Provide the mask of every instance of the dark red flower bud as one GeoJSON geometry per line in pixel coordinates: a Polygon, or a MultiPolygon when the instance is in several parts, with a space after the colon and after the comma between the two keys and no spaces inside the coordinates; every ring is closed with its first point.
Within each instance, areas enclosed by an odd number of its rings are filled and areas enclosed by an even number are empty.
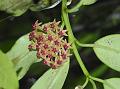
{"type": "Polygon", "coordinates": [[[33,46],[31,45],[28,46],[29,51],[32,51],[33,50],[33,46]]]}
{"type": "Polygon", "coordinates": [[[48,35],[48,40],[52,41],[53,39],[54,38],[50,35],[48,35]]]}
{"type": "Polygon", "coordinates": [[[43,31],[47,32],[48,30],[49,29],[45,26],[44,25],[43,31]]]}
{"type": "Polygon", "coordinates": [[[30,41],[34,39],[35,37],[35,32],[30,32],[29,37],[29,39],[30,41]]]}
{"type": "Polygon", "coordinates": [[[57,64],[60,65],[62,64],[62,60],[57,60],[57,64]]]}
{"type": "Polygon", "coordinates": [[[44,48],[47,49],[48,47],[48,45],[46,44],[44,44],[44,48]]]}
{"type": "Polygon", "coordinates": [[[67,50],[69,46],[66,44],[62,46],[65,48],[63,49],[67,50]]]}
{"type": "Polygon", "coordinates": [[[47,53],[43,50],[41,50],[41,53],[44,57],[46,54],[47,53]]]}
{"type": "Polygon", "coordinates": [[[53,42],[56,44],[54,45],[59,45],[60,42],[57,40],[53,42]]]}
{"type": "Polygon", "coordinates": [[[61,55],[62,59],[66,59],[67,58],[66,54],[62,53],[61,55]]]}
{"type": "Polygon", "coordinates": [[[58,32],[58,35],[63,36],[64,36],[64,32],[62,30],[58,32]]]}
{"type": "Polygon", "coordinates": [[[54,53],[58,51],[57,50],[56,48],[52,48],[52,50],[54,53]]]}
{"type": "Polygon", "coordinates": [[[48,58],[52,58],[53,57],[52,54],[48,54],[48,58]]]}
{"type": "Polygon", "coordinates": [[[50,28],[54,28],[55,27],[54,23],[51,23],[50,26],[50,28]]]}
{"type": "Polygon", "coordinates": [[[37,41],[38,43],[42,41],[43,41],[44,38],[41,34],[37,39],[37,41]]]}
{"type": "Polygon", "coordinates": [[[52,69],[56,69],[56,65],[52,64],[50,65],[52,69]]]}
{"type": "Polygon", "coordinates": [[[36,48],[36,50],[39,51],[39,45],[37,43],[36,48]]]}
{"type": "Polygon", "coordinates": [[[39,60],[41,57],[41,55],[39,51],[38,50],[36,55],[39,60]]]}
{"type": "Polygon", "coordinates": [[[35,30],[36,29],[36,25],[34,24],[32,24],[32,29],[35,30]]]}
{"type": "Polygon", "coordinates": [[[48,63],[45,59],[43,62],[46,66],[48,63]]]}

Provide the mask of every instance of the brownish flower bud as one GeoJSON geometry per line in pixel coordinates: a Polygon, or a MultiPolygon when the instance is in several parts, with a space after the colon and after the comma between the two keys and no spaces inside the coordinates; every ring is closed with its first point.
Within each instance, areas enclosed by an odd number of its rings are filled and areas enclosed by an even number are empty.
{"type": "Polygon", "coordinates": [[[54,38],[50,35],[48,35],[48,40],[52,41],[53,39],[54,38]]]}
{"type": "Polygon", "coordinates": [[[62,64],[62,60],[57,60],[57,64],[60,65],[62,64]]]}
{"type": "Polygon", "coordinates": [[[33,30],[29,35],[29,39],[30,41],[34,39],[35,37],[35,32],[33,30]]]}
{"type": "Polygon", "coordinates": [[[29,51],[32,51],[33,47],[34,46],[30,45],[28,47],[29,51]]]}

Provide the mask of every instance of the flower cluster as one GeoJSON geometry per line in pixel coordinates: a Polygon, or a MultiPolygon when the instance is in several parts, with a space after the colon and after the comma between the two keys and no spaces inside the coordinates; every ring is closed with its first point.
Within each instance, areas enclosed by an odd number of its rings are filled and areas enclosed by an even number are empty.
{"type": "Polygon", "coordinates": [[[61,22],[56,22],[55,20],[52,22],[51,22],[41,25],[41,23],[38,23],[38,19],[33,25],[32,28],[33,26],[33,30],[34,31],[30,32],[29,37],[29,41],[30,39],[31,43],[28,47],[28,48],[30,51],[34,50],[38,52],[36,54],[38,59],[41,58],[43,59],[44,64],[48,65],[49,66],[54,69],[58,68],[61,65],[65,62],[66,62],[66,61],[70,55],[69,52],[70,46],[71,48],[70,43],[67,42],[65,38],[66,35],[67,37],[66,30],[63,30],[60,26],[59,28],[59,23],[61,22]]]}

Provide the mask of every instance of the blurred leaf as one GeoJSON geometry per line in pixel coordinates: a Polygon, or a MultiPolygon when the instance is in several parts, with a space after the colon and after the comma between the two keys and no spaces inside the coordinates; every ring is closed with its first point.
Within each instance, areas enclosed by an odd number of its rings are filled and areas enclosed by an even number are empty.
{"type": "MultiPolygon", "coordinates": [[[[30,43],[28,36],[28,34],[24,36],[17,40],[17,41],[10,51],[7,53],[7,55],[12,61],[13,62],[17,72],[18,72],[18,78],[20,79],[25,75],[29,68],[33,63],[37,62],[36,52],[35,51],[31,52],[29,52],[28,47],[28,46],[30,43]]],[[[41,61],[41,59],[38,60],[41,61]]]]}
{"type": "Polygon", "coordinates": [[[120,89],[120,78],[111,78],[111,79],[104,80],[107,82],[107,84],[103,84],[104,85],[104,89],[120,89]],[[108,85],[108,84],[110,84],[108,85]]]}
{"type": "Polygon", "coordinates": [[[0,50],[0,89],[18,89],[18,85],[19,87],[18,83],[18,79],[15,71],[13,67],[13,65],[6,55],[2,52],[0,50]]]}
{"type": "Polygon", "coordinates": [[[69,61],[66,62],[66,63],[59,68],[57,69],[52,69],[48,70],[45,74],[42,75],[42,77],[40,77],[36,83],[30,88],[33,89],[61,89],[63,85],[67,75],[69,67],[69,61]]]}
{"type": "Polygon", "coordinates": [[[62,1],[60,0],[41,0],[36,4],[33,5],[29,8],[33,11],[40,11],[45,9],[49,9],[54,7],[60,3],[62,1]]]}
{"type": "Polygon", "coordinates": [[[109,68],[105,65],[103,64],[101,65],[95,69],[91,72],[91,75],[95,77],[99,77],[105,73],[108,69],[109,68]]]}
{"type": "Polygon", "coordinates": [[[34,0],[0,0],[0,10],[2,11],[6,11],[8,13],[12,14],[14,16],[19,16],[26,12],[29,8],[30,9],[34,11],[40,11],[46,9],[52,8],[59,4],[61,0],[38,0],[37,4],[36,2],[35,4],[34,0]]]}
{"type": "Polygon", "coordinates": [[[110,35],[102,38],[95,42],[96,47],[95,45],[94,50],[98,58],[104,63],[110,67],[115,70],[120,71],[120,40],[119,42],[120,38],[120,34],[113,34],[115,35],[110,35]]]}
{"type": "Polygon", "coordinates": [[[85,5],[90,5],[96,2],[96,0],[81,0],[82,4],[85,5]]]}
{"type": "Polygon", "coordinates": [[[10,39],[8,40],[2,41],[0,44],[0,48],[4,53],[8,52],[14,43],[16,41],[14,39],[10,39]]]}
{"type": "Polygon", "coordinates": [[[31,5],[32,4],[32,0],[0,0],[0,10],[5,11],[8,13],[10,13],[14,16],[19,16],[23,14],[31,5]]]}

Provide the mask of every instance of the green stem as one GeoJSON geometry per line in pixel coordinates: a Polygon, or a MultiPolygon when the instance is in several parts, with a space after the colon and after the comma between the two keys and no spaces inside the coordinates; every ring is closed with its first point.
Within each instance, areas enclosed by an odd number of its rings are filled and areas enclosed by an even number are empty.
{"type": "Polygon", "coordinates": [[[98,82],[104,83],[104,80],[97,78],[90,76],[89,77],[89,78],[98,82]]]}
{"type": "Polygon", "coordinates": [[[78,62],[84,74],[84,75],[89,76],[89,73],[86,68],[85,65],[84,65],[82,60],[80,56],[76,47],[75,43],[72,44],[73,51],[78,62]]]}
{"type": "Polygon", "coordinates": [[[61,28],[63,29],[65,25],[62,15],[61,17],[62,21],[61,28]]]}
{"type": "Polygon", "coordinates": [[[70,13],[78,11],[79,9],[82,5],[82,1],[81,1],[71,9],[67,9],[68,12],[70,13]]]}
{"type": "Polygon", "coordinates": [[[104,80],[102,79],[97,78],[90,76],[88,77],[93,80],[101,83],[107,85],[110,89],[114,89],[116,88],[104,80]]]}
{"type": "Polygon", "coordinates": [[[75,37],[75,41],[79,46],[84,47],[88,47],[101,48],[108,50],[113,51],[117,53],[120,53],[120,51],[116,49],[112,48],[108,46],[101,45],[96,43],[94,44],[84,44],[80,43],[75,37]]]}
{"type": "Polygon", "coordinates": [[[88,83],[89,79],[90,78],[86,78],[86,80],[84,84],[83,83],[82,87],[84,89],[88,83]]]}
{"type": "Polygon", "coordinates": [[[95,82],[93,80],[89,79],[89,80],[91,83],[93,87],[93,89],[97,89],[95,82]]]}
{"type": "Polygon", "coordinates": [[[80,43],[76,38],[75,40],[76,42],[79,46],[84,47],[94,47],[94,44],[84,44],[80,43]]]}
{"type": "Polygon", "coordinates": [[[69,20],[68,12],[66,11],[67,7],[66,5],[67,1],[68,0],[62,0],[62,14],[64,21],[66,27],[68,31],[68,33],[69,43],[71,40],[72,45],[71,45],[73,49],[73,51],[78,62],[84,74],[84,75],[89,76],[89,73],[86,68],[85,65],[84,65],[82,60],[80,56],[76,46],[75,43],[74,37],[71,26],[69,20]]]}
{"type": "Polygon", "coordinates": [[[65,22],[62,22],[61,27],[63,29],[65,24],[63,23],[65,22]]]}

